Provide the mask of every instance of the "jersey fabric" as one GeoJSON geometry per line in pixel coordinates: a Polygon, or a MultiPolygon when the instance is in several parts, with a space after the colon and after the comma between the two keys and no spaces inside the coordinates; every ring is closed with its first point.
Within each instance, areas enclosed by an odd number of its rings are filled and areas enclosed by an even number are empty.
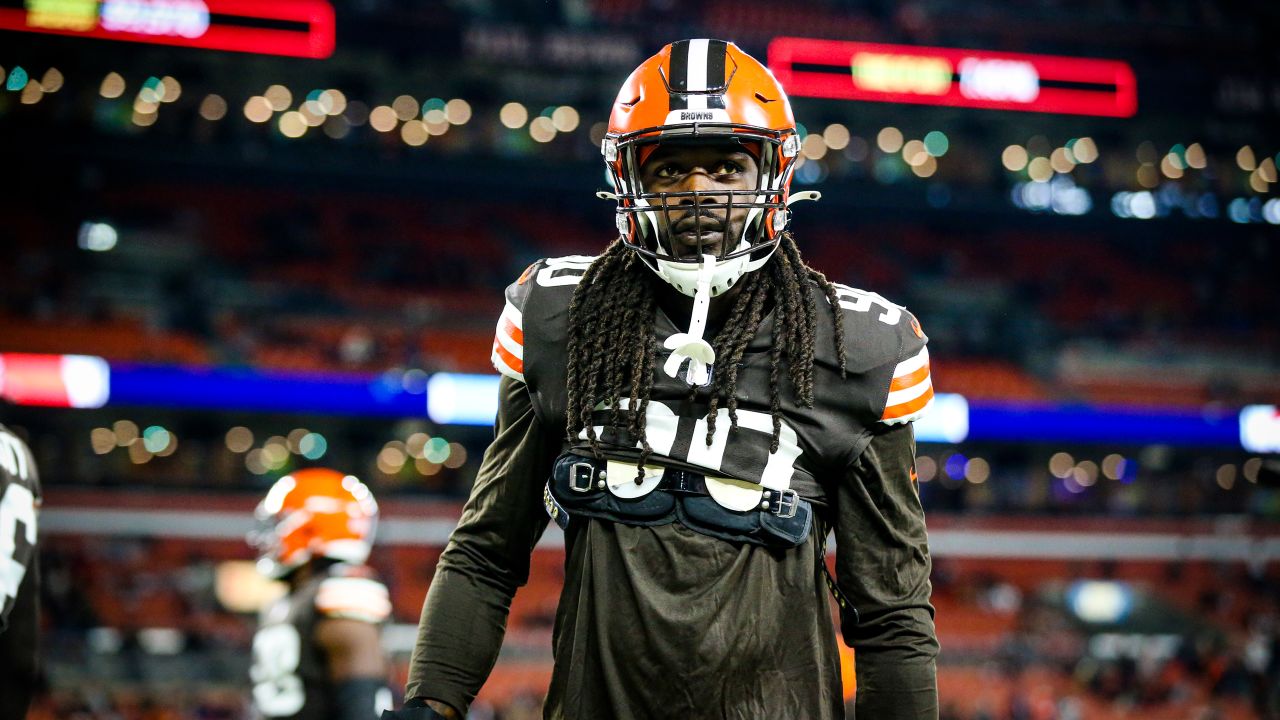
{"type": "MultiPolygon", "coordinates": [[[[365,567],[336,564],[308,579],[292,592],[269,605],[261,612],[260,625],[253,642],[253,664],[251,672],[253,702],[258,715],[265,718],[289,718],[293,720],[329,720],[337,717],[331,692],[335,689],[328,675],[324,650],[314,641],[317,623],[327,618],[346,618],[381,624],[390,615],[391,605],[386,587],[374,578],[372,571],[365,567]]],[[[374,717],[374,708],[370,706],[369,716],[374,717]]]]}
{"type": "Polygon", "coordinates": [[[0,694],[0,718],[25,718],[34,687],[37,673],[38,643],[39,570],[37,563],[37,514],[41,499],[40,485],[34,459],[30,450],[21,439],[0,424],[0,676],[4,689],[0,694]]]}
{"type": "MultiPolygon", "coordinates": [[[[837,534],[837,583],[852,604],[841,612],[843,638],[858,651],[858,711],[868,718],[915,718],[936,716],[935,639],[929,595],[929,558],[922,510],[914,483],[914,442],[910,421],[926,410],[932,396],[925,336],[910,313],[872,293],[837,286],[848,374],[841,376],[827,296],[813,285],[816,313],[814,408],[800,408],[784,378],[779,451],[769,454],[771,426],[768,383],[774,314],[766,316],[743,356],[737,381],[738,429],[721,408],[712,445],[706,445],[706,393],[691,400],[688,385],[665,374],[663,340],[680,330],[659,310],[654,318],[658,348],[647,419],[651,463],[753,482],[783,482],[813,503],[837,534]]],[[[816,530],[804,544],[786,551],[715,539],[676,522],[649,527],[572,517],[566,535],[565,580],[554,631],[555,666],[544,710],[545,718],[843,718],[840,662],[821,570],[821,540],[816,530]]],[[[463,710],[474,697],[496,658],[511,596],[527,579],[530,552],[547,523],[540,498],[553,460],[565,448],[587,451],[585,437],[565,439],[568,305],[575,285],[593,258],[576,256],[538,262],[508,289],[492,356],[504,378],[495,441],[487,451],[459,525],[442,557],[426,603],[406,694],[437,699],[463,710]]],[[[609,411],[595,415],[603,451],[613,459],[635,460],[636,440],[608,426],[609,411]]]]}

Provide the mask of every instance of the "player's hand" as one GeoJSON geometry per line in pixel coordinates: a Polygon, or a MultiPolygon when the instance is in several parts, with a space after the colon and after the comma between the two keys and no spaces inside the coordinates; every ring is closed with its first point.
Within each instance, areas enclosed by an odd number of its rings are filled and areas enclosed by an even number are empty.
{"type": "Polygon", "coordinates": [[[385,710],[379,720],[459,720],[462,716],[449,705],[435,700],[428,700],[421,698],[409,698],[401,710],[385,710]]]}

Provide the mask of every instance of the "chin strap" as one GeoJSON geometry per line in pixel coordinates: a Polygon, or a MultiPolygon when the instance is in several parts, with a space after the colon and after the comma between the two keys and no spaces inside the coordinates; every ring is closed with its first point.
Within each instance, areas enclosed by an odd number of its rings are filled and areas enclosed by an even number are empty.
{"type": "Polygon", "coordinates": [[[714,349],[703,339],[711,296],[711,284],[716,266],[716,257],[705,253],[698,273],[688,333],[678,333],[668,337],[663,346],[673,351],[662,368],[672,378],[677,377],[683,363],[688,360],[685,379],[692,386],[704,386],[709,380],[711,367],[715,359],[714,349]]]}
{"type": "Polygon", "coordinates": [[[819,191],[800,191],[799,192],[791,193],[786,203],[788,207],[796,202],[805,201],[817,201],[821,199],[822,195],[819,191]]]}

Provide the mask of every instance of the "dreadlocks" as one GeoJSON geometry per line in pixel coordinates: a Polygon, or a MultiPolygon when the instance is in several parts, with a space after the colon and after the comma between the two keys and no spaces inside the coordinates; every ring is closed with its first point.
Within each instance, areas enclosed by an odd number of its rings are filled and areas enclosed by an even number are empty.
{"type": "MultiPolygon", "coordinates": [[[[648,267],[618,239],[591,264],[575,289],[569,308],[567,387],[567,430],[571,440],[584,428],[595,456],[601,455],[593,414],[599,406],[610,410],[610,425],[618,428],[624,412],[629,436],[641,444],[640,474],[651,450],[644,432],[657,344],[654,331],[655,297],[648,267]]],[[[824,291],[835,321],[835,341],[842,375],[845,371],[844,337],[835,288],[822,273],[805,264],[789,232],[783,234],[777,252],[763,268],[747,275],[724,324],[712,343],[716,358],[708,418],[707,445],[712,443],[719,404],[726,404],[732,427],[737,428],[736,390],[739,362],[770,306],[775,309],[769,375],[770,400],[773,428],[770,453],[778,450],[781,425],[780,377],[785,367],[797,400],[806,407],[813,406],[815,319],[816,307],[807,285],[811,280],[824,291]]]]}

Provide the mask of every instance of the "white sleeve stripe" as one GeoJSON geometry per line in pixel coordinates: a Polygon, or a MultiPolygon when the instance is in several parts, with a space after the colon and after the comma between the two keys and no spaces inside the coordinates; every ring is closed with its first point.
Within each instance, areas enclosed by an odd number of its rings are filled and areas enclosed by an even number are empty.
{"type": "Polygon", "coordinates": [[[358,611],[373,615],[386,614],[391,608],[390,600],[384,597],[380,599],[372,598],[357,602],[353,599],[348,599],[344,602],[332,601],[319,601],[316,606],[325,611],[358,611]]]}
{"type": "Polygon", "coordinates": [[[929,359],[927,347],[924,347],[914,356],[899,363],[895,369],[893,377],[901,377],[909,374],[917,370],[928,363],[929,359]]]}
{"type": "Polygon", "coordinates": [[[379,582],[365,578],[332,578],[322,582],[315,597],[315,605],[318,610],[326,615],[348,617],[376,622],[383,620],[389,615],[392,609],[387,588],[379,582]]]}
{"type": "Polygon", "coordinates": [[[523,360],[523,345],[519,343],[502,330],[501,324],[496,337],[498,342],[509,352],[516,357],[523,360]]]}
{"type": "Polygon", "coordinates": [[[319,610],[324,616],[332,618],[342,618],[359,620],[372,623],[378,623],[388,618],[393,611],[389,600],[375,605],[362,605],[320,606],[319,610]]]}
{"type": "Polygon", "coordinates": [[[503,311],[500,316],[499,325],[501,327],[501,319],[504,318],[510,319],[515,326],[522,329],[522,313],[511,303],[507,301],[503,311]]]}
{"type": "Polygon", "coordinates": [[[337,600],[343,598],[354,598],[358,599],[379,598],[385,599],[388,595],[388,591],[382,583],[366,578],[331,578],[321,583],[317,593],[319,599],[337,600]]]}
{"type": "Polygon", "coordinates": [[[923,380],[910,387],[888,393],[886,405],[889,408],[909,402],[919,397],[927,392],[932,387],[931,378],[926,376],[923,380]]]}
{"type": "Polygon", "coordinates": [[[349,594],[345,593],[335,594],[321,591],[317,595],[316,602],[318,607],[325,608],[354,608],[367,607],[371,609],[377,609],[389,604],[389,600],[384,590],[380,595],[371,593],[367,594],[349,594]]]}
{"type": "Polygon", "coordinates": [[[494,366],[500,373],[520,382],[526,382],[523,373],[517,371],[508,366],[505,361],[495,350],[491,355],[491,361],[494,366]]]}

